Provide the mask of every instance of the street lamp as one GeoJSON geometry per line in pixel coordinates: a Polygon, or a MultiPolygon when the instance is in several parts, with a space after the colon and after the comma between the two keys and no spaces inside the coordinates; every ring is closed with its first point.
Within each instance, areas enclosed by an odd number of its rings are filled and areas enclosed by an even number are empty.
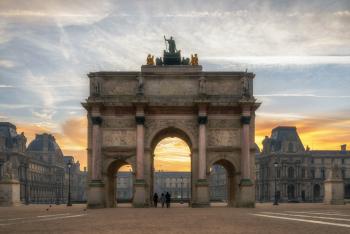
{"type": "Polygon", "coordinates": [[[275,170],[275,197],[273,205],[278,205],[277,194],[277,172],[278,162],[274,162],[274,165],[273,163],[275,170]]]}
{"type": "Polygon", "coordinates": [[[72,206],[71,200],[71,196],[70,183],[70,174],[71,174],[70,170],[72,165],[71,161],[70,161],[67,163],[69,176],[68,181],[68,199],[67,206],[72,206]]]}

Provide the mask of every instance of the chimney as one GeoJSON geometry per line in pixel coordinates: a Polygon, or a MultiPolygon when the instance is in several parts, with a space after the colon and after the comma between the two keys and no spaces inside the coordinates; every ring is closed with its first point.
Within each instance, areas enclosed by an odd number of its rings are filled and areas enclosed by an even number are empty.
{"type": "Polygon", "coordinates": [[[348,145],[344,144],[339,147],[341,147],[341,151],[346,151],[346,146],[348,145]]]}

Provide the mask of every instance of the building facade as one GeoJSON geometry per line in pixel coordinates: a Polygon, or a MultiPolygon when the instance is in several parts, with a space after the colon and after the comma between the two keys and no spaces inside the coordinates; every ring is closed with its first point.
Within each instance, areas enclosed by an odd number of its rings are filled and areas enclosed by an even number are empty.
{"type": "Polygon", "coordinates": [[[285,202],[319,202],[323,201],[324,195],[324,183],[332,166],[336,164],[341,168],[344,185],[344,194],[345,198],[350,198],[350,151],[346,150],[346,145],[342,145],[340,150],[310,150],[309,147],[304,147],[300,139],[295,127],[285,127],[281,126],[273,129],[270,137],[266,136],[263,142],[263,148],[262,152],[256,155],[256,200],[262,202],[273,201],[275,197],[275,190],[278,201],[285,202]]]}
{"type": "MultiPolygon", "coordinates": [[[[158,171],[154,173],[154,191],[159,195],[163,193],[170,192],[173,201],[183,201],[188,202],[191,196],[191,172],[166,172],[158,171]]],[[[227,197],[227,174],[225,170],[222,166],[218,165],[213,165],[210,171],[209,181],[209,185],[210,201],[226,201],[227,197]]],[[[132,172],[118,172],[116,179],[117,183],[117,202],[131,202],[132,200],[133,192],[132,194],[134,176],[132,172]]]]}
{"type": "Polygon", "coordinates": [[[72,200],[77,202],[86,201],[85,189],[86,187],[86,171],[81,173],[79,162],[74,162],[74,158],[70,156],[65,157],[55,139],[51,134],[37,134],[34,140],[26,148],[26,138],[23,133],[18,134],[16,130],[16,126],[7,122],[0,122],[0,182],[3,174],[3,166],[5,162],[10,161],[12,168],[12,173],[15,179],[19,181],[20,185],[20,199],[23,204],[38,203],[58,204],[67,202],[68,188],[68,182],[67,159],[72,163],[71,174],[71,180],[72,200]]]}

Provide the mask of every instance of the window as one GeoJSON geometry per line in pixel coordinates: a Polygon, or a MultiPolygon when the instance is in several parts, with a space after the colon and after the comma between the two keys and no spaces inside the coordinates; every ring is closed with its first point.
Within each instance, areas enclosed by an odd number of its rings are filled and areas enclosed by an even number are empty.
{"type": "Polygon", "coordinates": [[[325,179],[325,169],[323,168],[321,168],[321,178],[324,179],[325,179]]]}
{"type": "Polygon", "coordinates": [[[279,168],[277,168],[277,178],[280,178],[281,174],[281,169],[279,168]]]}
{"type": "Polygon", "coordinates": [[[294,178],[294,168],[293,167],[289,167],[288,170],[288,177],[290,178],[294,178]]]}
{"type": "Polygon", "coordinates": [[[310,171],[311,175],[311,178],[315,178],[315,169],[311,169],[310,171]]]}
{"type": "Polygon", "coordinates": [[[302,168],[302,178],[306,178],[305,177],[306,172],[305,174],[305,168],[302,168]]]}
{"type": "Polygon", "coordinates": [[[288,145],[288,152],[294,152],[294,148],[293,143],[290,142],[288,145]]]}

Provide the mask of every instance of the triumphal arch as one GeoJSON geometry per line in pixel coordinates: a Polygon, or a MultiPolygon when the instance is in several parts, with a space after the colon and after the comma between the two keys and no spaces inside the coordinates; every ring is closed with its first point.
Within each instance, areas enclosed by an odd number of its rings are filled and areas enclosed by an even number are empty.
{"type": "Polygon", "coordinates": [[[151,205],[153,190],[153,180],[154,168],[153,163],[155,146],[166,137],[179,137],[187,143],[191,151],[191,197],[190,206],[195,207],[204,207],[209,205],[208,175],[213,164],[221,164],[228,171],[228,205],[235,207],[255,207],[254,166],[254,153],[255,111],[259,105],[253,95],[253,79],[255,75],[246,71],[218,72],[203,71],[196,54],[188,58],[181,57],[181,51],[177,50],[174,39],[166,39],[167,45],[162,57],[154,59],[150,54],[147,58],[147,65],[142,65],[140,71],[126,71],[120,72],[108,71],[93,72],[88,74],[90,81],[90,95],[83,105],[88,113],[88,208],[116,207],[116,172],[122,166],[128,163],[132,167],[134,176],[133,203],[134,207],[147,207],[151,205]]]}

